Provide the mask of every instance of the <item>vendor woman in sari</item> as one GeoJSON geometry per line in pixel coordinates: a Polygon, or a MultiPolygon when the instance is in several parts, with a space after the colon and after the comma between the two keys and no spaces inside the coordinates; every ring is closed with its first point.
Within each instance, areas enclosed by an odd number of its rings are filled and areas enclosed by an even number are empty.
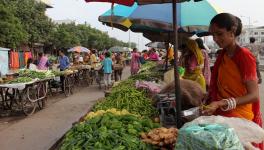
{"type": "MultiPolygon", "coordinates": [[[[219,115],[227,117],[237,117],[246,119],[252,121],[261,126],[262,126],[262,122],[260,109],[259,96],[259,92],[257,80],[256,67],[255,59],[251,52],[246,48],[239,46],[236,41],[236,37],[240,35],[242,29],[242,25],[241,20],[237,17],[231,14],[226,13],[222,13],[215,16],[211,21],[209,30],[212,35],[214,40],[220,48],[223,48],[223,50],[218,57],[214,65],[209,93],[209,104],[207,108],[201,112],[205,115],[219,115]]],[[[264,145],[259,144],[255,146],[262,150],[264,145]]]]}

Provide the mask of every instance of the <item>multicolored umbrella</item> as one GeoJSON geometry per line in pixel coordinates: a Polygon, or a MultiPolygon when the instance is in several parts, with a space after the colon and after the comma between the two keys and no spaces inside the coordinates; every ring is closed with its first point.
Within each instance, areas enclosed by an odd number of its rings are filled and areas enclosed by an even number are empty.
{"type": "Polygon", "coordinates": [[[81,52],[89,53],[90,51],[90,50],[84,47],[80,46],[76,46],[76,47],[71,48],[66,51],[71,52],[76,52],[80,53],[81,52]]]}
{"type": "MultiPolygon", "coordinates": [[[[166,3],[168,4],[157,4],[143,5],[139,6],[136,4],[130,7],[122,5],[118,5],[99,16],[99,21],[103,22],[104,24],[118,28],[124,31],[131,30],[135,32],[172,32],[173,30],[172,23],[173,25],[172,14],[172,9],[171,11],[172,4],[166,3]]],[[[217,14],[223,12],[221,9],[206,0],[199,2],[195,2],[181,3],[177,4],[177,20],[178,24],[177,25],[180,32],[186,32],[196,34],[202,34],[208,31],[208,27],[211,19],[217,14]]]]}

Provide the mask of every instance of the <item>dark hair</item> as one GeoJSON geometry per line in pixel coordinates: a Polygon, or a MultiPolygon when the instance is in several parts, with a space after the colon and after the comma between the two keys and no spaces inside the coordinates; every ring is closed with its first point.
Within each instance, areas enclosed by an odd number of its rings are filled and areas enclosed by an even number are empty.
{"type": "Polygon", "coordinates": [[[210,25],[216,24],[219,28],[224,28],[228,31],[233,31],[235,35],[235,36],[239,36],[241,34],[242,30],[242,24],[240,18],[237,17],[231,14],[227,13],[220,13],[213,17],[213,18],[210,23],[210,25]]]}
{"type": "Polygon", "coordinates": [[[110,53],[109,52],[105,52],[105,57],[110,57],[110,53]]]}
{"type": "Polygon", "coordinates": [[[254,37],[250,37],[250,43],[254,43],[255,42],[255,38],[254,37]]]}
{"type": "Polygon", "coordinates": [[[196,41],[200,49],[205,49],[203,42],[204,41],[200,38],[198,38],[194,41],[196,41]]]}
{"type": "Polygon", "coordinates": [[[42,57],[43,55],[43,53],[41,52],[37,54],[39,55],[37,56],[42,57]]]}
{"type": "Polygon", "coordinates": [[[133,52],[137,51],[137,48],[133,48],[133,52]]]}
{"type": "Polygon", "coordinates": [[[27,61],[27,63],[26,68],[29,69],[30,64],[33,63],[33,59],[31,58],[30,57],[27,61]]]}

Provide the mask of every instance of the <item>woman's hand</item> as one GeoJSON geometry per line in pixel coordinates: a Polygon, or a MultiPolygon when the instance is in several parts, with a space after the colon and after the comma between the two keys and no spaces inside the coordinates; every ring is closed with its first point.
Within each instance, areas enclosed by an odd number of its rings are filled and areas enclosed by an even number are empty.
{"type": "Polygon", "coordinates": [[[205,108],[206,109],[202,110],[202,114],[205,115],[213,115],[218,108],[219,110],[219,108],[224,106],[225,104],[225,102],[223,101],[215,101],[209,104],[210,105],[205,106],[205,108]]]}

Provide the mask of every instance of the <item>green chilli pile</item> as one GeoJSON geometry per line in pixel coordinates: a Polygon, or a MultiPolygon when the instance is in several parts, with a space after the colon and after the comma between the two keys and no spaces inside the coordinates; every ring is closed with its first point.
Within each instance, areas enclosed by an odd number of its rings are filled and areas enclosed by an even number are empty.
{"type": "Polygon", "coordinates": [[[156,109],[152,106],[152,103],[150,99],[146,97],[146,95],[145,91],[140,91],[135,88],[135,87],[120,85],[122,86],[117,86],[105,100],[100,102],[95,105],[93,110],[106,110],[111,108],[115,108],[119,110],[125,109],[134,114],[143,116],[147,117],[151,117],[157,114],[157,113],[156,109]]]}
{"type": "Polygon", "coordinates": [[[152,146],[145,143],[140,140],[140,132],[147,132],[154,128],[160,127],[159,125],[154,123],[149,119],[136,116],[131,114],[121,115],[116,115],[112,113],[108,112],[101,115],[99,115],[80,123],[80,124],[75,125],[72,129],[68,131],[60,149],[61,150],[91,150],[95,149],[100,150],[143,150],[154,149],[152,146]]]}

